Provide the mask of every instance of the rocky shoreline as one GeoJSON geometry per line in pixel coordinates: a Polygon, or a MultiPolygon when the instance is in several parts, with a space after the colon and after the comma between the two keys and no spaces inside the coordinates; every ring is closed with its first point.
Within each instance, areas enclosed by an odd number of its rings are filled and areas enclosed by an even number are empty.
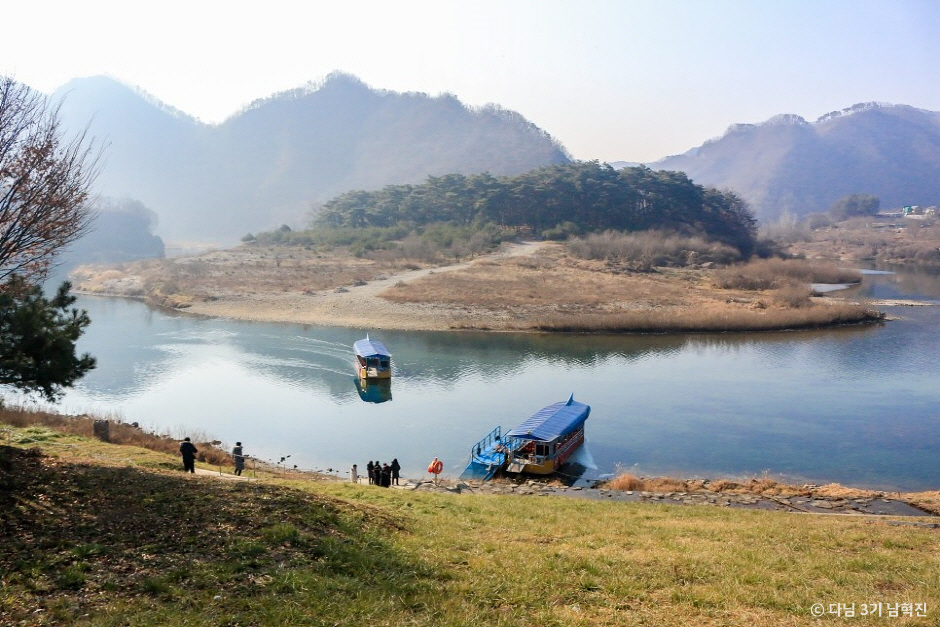
{"type": "Polygon", "coordinates": [[[641,502],[678,505],[694,505],[814,514],[869,516],[916,517],[927,519],[912,524],[932,528],[940,528],[940,523],[930,520],[940,518],[936,514],[898,497],[891,497],[890,493],[876,492],[862,496],[825,496],[817,494],[787,496],[769,495],[744,492],[718,492],[706,490],[661,492],[612,490],[599,485],[595,487],[567,486],[533,480],[527,480],[519,483],[502,481],[459,481],[442,480],[436,483],[430,480],[405,480],[400,486],[391,486],[395,489],[467,495],[563,496],[567,497],[624,502],[641,502]]]}

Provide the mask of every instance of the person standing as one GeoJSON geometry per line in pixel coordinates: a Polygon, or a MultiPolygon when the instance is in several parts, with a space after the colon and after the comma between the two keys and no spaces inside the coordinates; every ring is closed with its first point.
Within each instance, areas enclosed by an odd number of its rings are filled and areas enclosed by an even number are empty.
{"type": "Polygon", "coordinates": [[[390,468],[391,472],[391,482],[395,485],[399,485],[399,479],[401,467],[396,457],[391,462],[390,468]]]}
{"type": "Polygon", "coordinates": [[[244,468],[245,459],[243,453],[242,442],[236,442],[236,444],[232,451],[232,455],[234,460],[234,475],[240,476],[244,468]]]}
{"type": "Polygon", "coordinates": [[[368,481],[369,485],[374,483],[374,466],[373,461],[369,460],[367,464],[367,469],[368,481]]]}
{"type": "Polygon", "coordinates": [[[195,457],[198,451],[194,444],[191,441],[189,437],[185,437],[181,443],[179,449],[182,456],[184,472],[195,473],[195,457]]]}
{"type": "Polygon", "coordinates": [[[358,483],[358,473],[357,464],[353,464],[350,470],[350,478],[353,483],[358,483]]]}
{"type": "Polygon", "coordinates": [[[380,472],[380,485],[383,487],[390,487],[391,481],[390,477],[391,475],[391,471],[388,462],[382,465],[380,472]]]}

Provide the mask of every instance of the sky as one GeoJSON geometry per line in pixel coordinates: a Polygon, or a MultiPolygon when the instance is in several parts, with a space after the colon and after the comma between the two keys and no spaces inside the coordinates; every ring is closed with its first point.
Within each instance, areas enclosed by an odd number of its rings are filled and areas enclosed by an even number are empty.
{"type": "Polygon", "coordinates": [[[398,92],[451,93],[471,107],[494,103],[519,113],[558,140],[574,158],[584,160],[649,162],[688,150],[720,135],[733,123],[758,123],[785,112],[809,119],[862,102],[878,101],[940,111],[940,2],[933,0],[426,0],[370,1],[272,0],[250,3],[210,0],[128,2],[124,0],[33,0],[6,4],[3,10],[4,29],[0,42],[0,73],[48,94],[72,79],[107,74],[207,123],[219,123],[254,101],[287,90],[321,83],[332,71],[353,74],[372,88],[398,92]]]}

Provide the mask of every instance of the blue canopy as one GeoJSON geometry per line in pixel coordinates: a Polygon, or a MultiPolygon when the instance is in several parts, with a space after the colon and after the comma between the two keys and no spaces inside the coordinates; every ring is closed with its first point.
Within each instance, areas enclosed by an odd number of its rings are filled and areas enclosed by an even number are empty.
{"type": "Polygon", "coordinates": [[[372,340],[367,336],[365,339],[359,340],[354,343],[354,349],[357,354],[364,357],[382,357],[380,356],[390,357],[390,353],[381,341],[372,340]]]}
{"type": "Polygon", "coordinates": [[[550,442],[575,430],[581,426],[587,418],[590,412],[590,406],[573,400],[573,395],[565,402],[558,402],[541,409],[524,422],[508,432],[506,436],[524,439],[550,442]]]}

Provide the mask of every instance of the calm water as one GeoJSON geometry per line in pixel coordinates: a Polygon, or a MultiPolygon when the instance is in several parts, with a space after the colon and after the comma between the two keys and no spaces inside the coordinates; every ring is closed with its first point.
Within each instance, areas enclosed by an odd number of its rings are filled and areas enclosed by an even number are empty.
{"type": "MultiPolygon", "coordinates": [[[[109,413],[160,432],[243,442],[249,455],[306,469],[339,469],[344,475],[350,464],[398,457],[405,476],[421,476],[433,455],[445,461],[445,475],[457,476],[466,464],[469,447],[497,424],[510,428],[543,406],[573,395],[592,406],[585,445],[578,458],[592,477],[629,469],[639,474],[716,477],[768,474],[786,480],[912,490],[940,487],[937,459],[940,451],[940,347],[940,307],[898,307],[885,310],[904,319],[865,329],[742,335],[574,336],[393,332],[209,320],[167,315],[130,300],[81,298],[93,321],[79,348],[96,356],[100,365],[61,401],[63,411],[109,413]],[[388,402],[364,402],[353,375],[351,344],[368,332],[391,348],[395,374],[388,402]]],[[[937,277],[909,275],[872,275],[857,292],[881,298],[940,298],[937,277]]]]}

